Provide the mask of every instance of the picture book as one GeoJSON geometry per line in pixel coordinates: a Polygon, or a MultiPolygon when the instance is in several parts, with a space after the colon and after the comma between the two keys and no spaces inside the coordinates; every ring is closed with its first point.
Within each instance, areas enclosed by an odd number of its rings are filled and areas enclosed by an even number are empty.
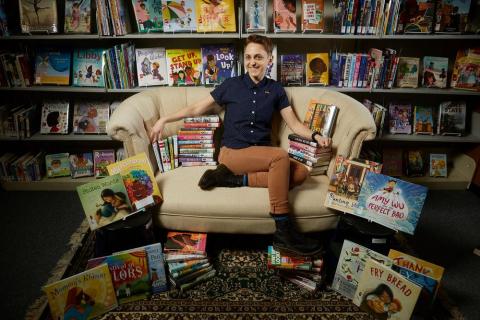
{"type": "Polygon", "coordinates": [[[221,1],[215,0],[195,0],[195,14],[197,19],[196,30],[198,32],[236,32],[236,24],[235,5],[234,0],[225,0],[221,1]]]}
{"type": "Polygon", "coordinates": [[[315,268],[321,268],[323,265],[323,259],[319,257],[301,256],[295,256],[287,255],[281,252],[274,249],[272,245],[267,247],[268,255],[267,268],[272,269],[284,269],[307,270],[311,270],[315,268]]]}
{"type": "Polygon", "coordinates": [[[398,62],[396,83],[397,87],[404,88],[417,88],[418,86],[419,71],[420,63],[420,58],[412,57],[399,57],[399,62],[398,62]]]}
{"type": "Polygon", "coordinates": [[[382,171],[381,173],[385,175],[396,177],[402,176],[403,172],[403,153],[402,149],[398,148],[384,148],[383,151],[382,163],[383,163],[382,171]]]}
{"type": "Polygon", "coordinates": [[[8,26],[8,20],[5,5],[2,0],[1,2],[0,0],[0,36],[9,36],[10,34],[8,26]]]}
{"type": "Polygon", "coordinates": [[[67,33],[91,33],[91,8],[92,4],[91,0],[65,0],[65,9],[64,32],[67,33]]]}
{"type": "Polygon", "coordinates": [[[361,276],[364,270],[367,260],[372,259],[388,267],[393,266],[393,261],[389,258],[365,247],[348,240],[344,240],[331,288],[348,298],[353,300],[361,276]]]}
{"type": "Polygon", "coordinates": [[[469,34],[480,34],[480,3],[478,0],[476,1],[471,1],[471,7],[467,21],[467,26],[466,24],[465,32],[469,34]]]}
{"type": "Polygon", "coordinates": [[[325,21],[324,4],[324,0],[301,0],[302,10],[302,31],[312,31],[323,32],[324,28],[325,21]]]}
{"type": "Polygon", "coordinates": [[[106,134],[106,126],[109,119],[109,102],[95,102],[77,101],[74,107],[73,130],[75,134],[106,134]]]}
{"type": "Polygon", "coordinates": [[[243,3],[245,3],[245,28],[247,32],[266,32],[268,28],[267,27],[267,8],[268,4],[266,0],[247,0],[243,3]]]}
{"type": "Polygon", "coordinates": [[[136,57],[136,61],[138,84],[141,88],[143,86],[168,85],[168,78],[166,57],[166,53],[165,48],[160,47],[160,48],[135,48],[136,57]]]}
{"type": "Polygon", "coordinates": [[[273,0],[273,16],[274,32],[290,32],[294,33],[297,29],[296,12],[296,0],[273,0]]]}
{"type": "Polygon", "coordinates": [[[272,51],[272,61],[268,66],[265,73],[265,77],[277,81],[277,73],[278,75],[277,68],[277,47],[278,46],[274,45],[272,51]]]}
{"type": "Polygon", "coordinates": [[[390,103],[389,106],[389,132],[392,134],[411,134],[412,128],[411,122],[412,114],[412,107],[410,104],[406,104],[390,103]]]}
{"type": "Polygon", "coordinates": [[[25,0],[19,0],[18,3],[19,4],[20,20],[21,29],[23,33],[41,32],[48,33],[58,33],[58,24],[57,5],[56,0],[43,0],[39,1],[25,0]]]}
{"type": "Polygon", "coordinates": [[[394,230],[402,231],[413,235],[422,210],[423,205],[427,194],[427,188],[423,186],[408,182],[395,178],[372,172],[367,171],[365,178],[358,197],[358,205],[353,213],[354,214],[385,226],[394,230]]]}
{"type": "Polygon", "coordinates": [[[69,85],[70,81],[70,75],[71,55],[69,51],[48,49],[41,49],[36,53],[35,64],[35,84],[40,85],[50,84],[57,85],[69,85]]]}
{"type": "Polygon", "coordinates": [[[93,167],[93,157],[91,152],[87,152],[83,153],[70,154],[69,156],[71,176],[74,178],[90,176],[94,176],[93,167]]]}
{"type": "Polygon", "coordinates": [[[327,137],[331,137],[332,135],[334,126],[336,121],[336,117],[338,113],[338,107],[333,105],[328,105],[320,103],[318,99],[311,99],[307,108],[303,123],[305,126],[314,131],[319,132],[322,136],[327,137]]]}
{"type": "Polygon", "coordinates": [[[202,81],[202,67],[203,69],[201,50],[199,49],[166,49],[167,62],[168,84],[170,86],[201,85],[202,81]]]}
{"type": "Polygon", "coordinates": [[[145,153],[141,153],[136,155],[111,164],[106,167],[110,175],[121,173],[127,192],[128,197],[132,203],[132,207],[136,210],[162,202],[162,197],[149,160],[145,153]]]}
{"type": "Polygon", "coordinates": [[[436,18],[435,33],[461,33],[465,32],[469,13],[471,4],[471,0],[439,0],[437,4],[436,13],[436,18]]]}
{"type": "Polygon", "coordinates": [[[449,101],[440,103],[439,112],[439,117],[437,125],[437,133],[443,135],[450,135],[461,136],[465,134],[466,130],[466,103],[463,101],[449,101]]]}
{"type": "Polygon", "coordinates": [[[149,1],[139,0],[131,0],[133,5],[134,11],[133,9],[138,32],[142,33],[157,32],[162,32],[163,28],[162,5],[162,0],[153,0],[149,1]]]}
{"type": "Polygon", "coordinates": [[[231,44],[227,44],[223,45],[201,45],[201,51],[203,66],[203,83],[206,85],[218,85],[228,78],[235,77],[237,74],[237,57],[235,47],[231,44]]]}
{"type": "Polygon", "coordinates": [[[115,151],[112,149],[106,149],[104,150],[93,150],[93,152],[94,174],[96,178],[100,178],[108,176],[108,173],[107,166],[115,162],[115,151]]]}
{"type": "Polygon", "coordinates": [[[432,135],[434,134],[433,129],[433,111],[432,107],[426,106],[414,106],[413,129],[413,133],[418,134],[425,134],[432,135]]]}
{"type": "Polygon", "coordinates": [[[445,154],[437,154],[431,153],[430,155],[429,168],[429,172],[431,177],[447,177],[447,155],[445,154]]]}
{"type": "Polygon", "coordinates": [[[147,255],[145,249],[143,248],[133,251],[133,250],[126,253],[113,254],[107,258],[108,267],[112,278],[113,286],[115,290],[118,302],[121,304],[148,298],[151,294],[151,286],[149,278],[147,255]]]}
{"type": "Polygon", "coordinates": [[[69,159],[69,153],[59,153],[55,154],[49,154],[45,155],[45,161],[47,178],[51,178],[67,176],[71,175],[69,159]]]}
{"type": "Polygon", "coordinates": [[[131,204],[127,195],[127,191],[123,183],[123,180],[120,174],[113,174],[113,175],[78,186],[77,191],[91,230],[94,230],[124,218],[132,212],[131,204]]]}
{"type": "Polygon", "coordinates": [[[167,240],[164,246],[165,252],[173,252],[171,251],[186,253],[205,253],[206,249],[206,245],[207,235],[206,233],[178,232],[174,231],[169,231],[167,234],[167,240]]]}
{"type": "Polygon", "coordinates": [[[331,177],[324,205],[327,207],[341,211],[350,213],[354,213],[354,211],[357,206],[358,197],[367,171],[372,171],[380,173],[382,168],[381,164],[372,161],[359,159],[348,159],[342,156],[337,156],[335,160],[335,169],[331,177]]]}
{"type": "Polygon", "coordinates": [[[72,84],[75,86],[101,87],[105,87],[104,72],[104,60],[103,49],[79,49],[75,48],[73,55],[73,72],[72,70],[73,79],[72,84]]]}
{"type": "Polygon", "coordinates": [[[404,267],[393,265],[392,269],[397,272],[410,281],[416,284],[421,287],[421,291],[419,297],[418,302],[416,307],[419,308],[423,307],[423,308],[427,307],[433,303],[439,283],[438,281],[430,277],[420,273],[414,271],[404,267]]]}
{"type": "Polygon", "coordinates": [[[357,289],[354,296],[353,303],[361,308],[360,309],[371,314],[377,319],[409,319],[413,311],[421,290],[419,286],[407,279],[400,274],[370,258],[366,263],[364,271],[361,276],[357,289]]]}
{"type": "Polygon", "coordinates": [[[431,33],[433,29],[434,11],[435,3],[428,0],[410,0],[405,2],[404,6],[403,6],[398,18],[398,24],[397,29],[399,33],[431,33]]]}
{"type": "Polygon", "coordinates": [[[404,153],[404,163],[405,175],[410,177],[423,176],[425,172],[425,165],[426,165],[424,152],[421,150],[406,150],[404,153]]]}
{"type": "Polygon", "coordinates": [[[280,80],[283,86],[295,85],[302,86],[304,83],[304,69],[305,65],[304,56],[300,54],[290,54],[286,55],[280,55],[280,71],[281,75],[280,80]]]}
{"type": "Polygon", "coordinates": [[[472,48],[470,49],[459,49],[457,52],[451,80],[451,86],[452,88],[476,91],[480,91],[480,48],[472,48]]]}
{"type": "Polygon", "coordinates": [[[195,0],[161,0],[162,4],[163,28],[164,32],[192,32],[196,30],[195,2],[195,0]]]}
{"type": "Polygon", "coordinates": [[[41,110],[41,127],[40,132],[43,134],[69,134],[69,102],[65,101],[44,101],[41,110]]]}
{"type": "Polygon", "coordinates": [[[152,290],[153,294],[162,292],[168,289],[165,270],[164,260],[161,243],[157,243],[145,246],[145,248],[147,255],[149,272],[152,290]]]}
{"type": "Polygon", "coordinates": [[[306,85],[316,85],[329,86],[329,58],[328,53],[306,53],[306,85]]]}
{"type": "Polygon", "coordinates": [[[118,305],[115,293],[107,264],[104,263],[96,267],[64,279],[46,285],[42,288],[47,296],[52,319],[92,319],[105,313],[117,307],[118,305]]]}
{"type": "Polygon", "coordinates": [[[429,262],[418,258],[393,249],[390,249],[388,257],[392,259],[395,265],[406,268],[413,271],[423,274],[440,282],[443,276],[444,272],[444,268],[435,264],[429,262]]]}
{"type": "Polygon", "coordinates": [[[447,88],[448,57],[443,57],[423,56],[423,79],[422,83],[423,87],[432,88],[447,88]]]}

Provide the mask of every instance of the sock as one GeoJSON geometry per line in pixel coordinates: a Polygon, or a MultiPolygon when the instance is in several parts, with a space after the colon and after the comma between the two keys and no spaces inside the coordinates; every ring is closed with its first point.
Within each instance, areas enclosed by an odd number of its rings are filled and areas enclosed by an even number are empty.
{"type": "Polygon", "coordinates": [[[282,214],[274,214],[270,213],[275,222],[277,229],[286,224],[290,221],[290,217],[288,213],[282,214]]]}
{"type": "Polygon", "coordinates": [[[248,174],[244,174],[243,177],[243,186],[248,186],[248,174]]]}

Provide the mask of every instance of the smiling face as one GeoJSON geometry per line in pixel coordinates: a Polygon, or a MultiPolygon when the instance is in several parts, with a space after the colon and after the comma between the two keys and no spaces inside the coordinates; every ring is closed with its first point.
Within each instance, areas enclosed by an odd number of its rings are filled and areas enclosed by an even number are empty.
{"type": "Polygon", "coordinates": [[[265,73],[269,64],[272,60],[272,56],[266,50],[263,45],[256,43],[251,42],[245,47],[244,60],[244,66],[250,77],[256,84],[261,81],[265,75],[265,73]]]}

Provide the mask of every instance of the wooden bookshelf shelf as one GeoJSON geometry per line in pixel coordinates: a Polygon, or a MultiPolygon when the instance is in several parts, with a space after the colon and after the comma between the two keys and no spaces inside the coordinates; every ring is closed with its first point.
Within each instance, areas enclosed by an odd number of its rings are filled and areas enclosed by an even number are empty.
{"type": "Polygon", "coordinates": [[[67,135],[45,134],[36,133],[30,138],[20,139],[13,137],[0,137],[0,141],[16,141],[20,142],[35,141],[86,141],[84,142],[93,141],[108,141],[115,142],[116,140],[111,139],[111,137],[105,134],[77,134],[71,133],[67,135]]]}
{"type": "Polygon", "coordinates": [[[50,178],[52,179],[44,178],[39,181],[26,182],[12,181],[4,181],[0,182],[3,189],[7,191],[75,191],[77,186],[93,181],[96,178],[92,177],[85,177],[73,179],[70,177],[60,177],[58,178],[50,178]]]}
{"type": "Polygon", "coordinates": [[[61,92],[76,93],[74,92],[81,93],[105,93],[108,91],[104,88],[84,87],[62,86],[32,86],[28,87],[0,87],[0,91],[9,91],[32,92],[61,92]]]}
{"type": "Polygon", "coordinates": [[[480,136],[475,135],[471,134],[466,136],[458,137],[460,136],[450,136],[434,135],[400,134],[385,134],[380,137],[376,139],[378,140],[387,141],[424,142],[454,143],[480,143],[480,136]]]}

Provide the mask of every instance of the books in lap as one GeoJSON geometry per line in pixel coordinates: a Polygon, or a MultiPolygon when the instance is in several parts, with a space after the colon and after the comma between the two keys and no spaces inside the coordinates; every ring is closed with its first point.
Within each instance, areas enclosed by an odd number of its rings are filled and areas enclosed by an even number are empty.
{"type": "Polygon", "coordinates": [[[20,23],[22,33],[40,32],[51,33],[58,33],[58,24],[57,5],[56,0],[35,1],[27,0],[19,0],[20,23]]]}
{"type": "Polygon", "coordinates": [[[441,102],[439,109],[439,116],[437,126],[437,133],[442,135],[446,135],[461,136],[465,135],[466,129],[466,103],[463,101],[457,101],[455,102],[449,101],[447,102],[441,102]]]}
{"type": "Polygon", "coordinates": [[[64,33],[91,33],[91,0],[85,0],[81,1],[75,0],[65,0],[65,10],[64,33]]]}
{"type": "Polygon", "coordinates": [[[69,176],[71,175],[69,159],[69,153],[59,153],[55,154],[49,154],[45,155],[45,161],[47,177],[50,178],[69,176]]]}
{"type": "Polygon", "coordinates": [[[109,106],[108,102],[88,102],[80,101],[75,104],[74,111],[73,126],[73,130],[75,134],[106,134],[106,126],[109,119],[109,106]]]}
{"type": "Polygon", "coordinates": [[[142,33],[155,32],[161,32],[163,29],[162,4],[162,0],[153,0],[149,1],[137,0],[131,0],[133,5],[136,23],[138,32],[142,33]]]}
{"type": "Polygon", "coordinates": [[[170,231],[167,234],[167,240],[164,246],[165,252],[190,253],[197,253],[204,254],[206,249],[207,234],[203,233],[182,232],[170,231]]]}
{"type": "Polygon", "coordinates": [[[267,7],[268,5],[266,0],[245,0],[245,28],[247,32],[265,32],[267,29],[267,7]]]}
{"type": "Polygon", "coordinates": [[[73,56],[73,86],[100,87],[105,87],[104,74],[104,60],[103,49],[75,49],[73,56]]]}
{"type": "Polygon", "coordinates": [[[94,176],[93,165],[93,158],[92,153],[88,152],[84,153],[71,154],[69,155],[70,167],[71,174],[72,178],[84,177],[89,176],[94,176]]]}
{"type": "Polygon", "coordinates": [[[166,63],[165,48],[159,47],[161,48],[139,48],[135,49],[136,58],[137,64],[137,69],[138,85],[143,86],[168,85],[168,76],[166,63]]]}
{"type": "Polygon", "coordinates": [[[108,173],[107,166],[115,162],[115,151],[112,149],[107,149],[103,150],[93,150],[94,173],[95,177],[98,178],[104,177],[108,176],[108,173]]]}
{"type": "Polygon", "coordinates": [[[71,54],[68,50],[41,49],[36,53],[35,64],[35,84],[40,85],[69,85],[70,81],[70,76],[71,54]]]}

